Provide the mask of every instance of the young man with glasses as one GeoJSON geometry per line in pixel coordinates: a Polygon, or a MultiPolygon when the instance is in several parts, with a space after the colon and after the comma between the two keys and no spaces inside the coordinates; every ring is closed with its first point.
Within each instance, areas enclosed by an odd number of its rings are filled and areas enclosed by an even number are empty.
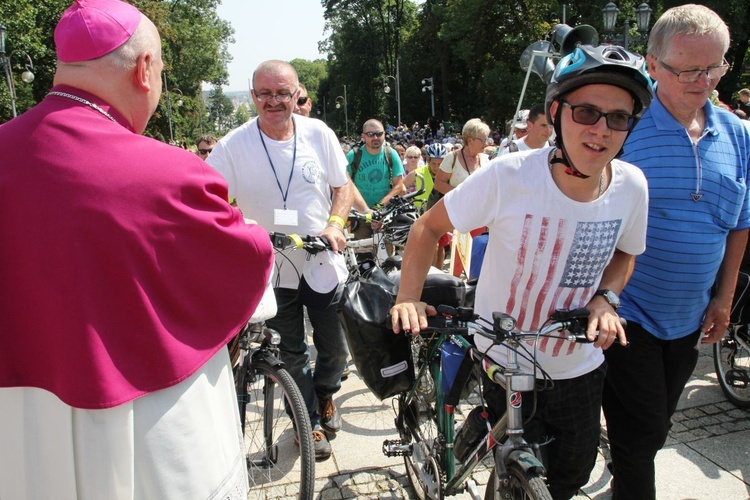
{"type": "MultiPolygon", "coordinates": [[[[418,299],[432,256],[423,249],[433,247],[441,235],[456,228],[463,233],[487,225],[490,236],[476,293],[475,310],[482,316],[490,319],[495,310],[517,317],[519,329],[537,330],[554,310],[586,307],[590,310],[588,333],[591,344],[572,344],[562,339],[542,339],[528,348],[555,384],[551,390],[522,394],[537,403],[522,406],[529,419],[524,438],[542,445],[550,492],[555,499],[570,499],[587,481],[596,460],[600,430],[601,394],[606,366],[602,350],[627,341],[616,311],[616,293],[623,288],[636,255],[644,252],[648,202],[646,179],[636,167],[616,159],[630,130],[652,98],[650,83],[641,57],[614,46],[593,47],[584,45],[560,60],[547,90],[545,106],[548,120],[555,125],[557,145],[501,157],[471,175],[417,220],[411,231],[404,256],[397,304],[391,309],[394,331],[410,330],[414,333],[427,326],[426,316],[436,310],[418,299]]],[[[501,417],[506,407],[505,390],[486,379],[483,392],[494,418],[501,417]]],[[[507,350],[477,336],[476,343],[501,365],[507,364],[507,350]]],[[[519,363],[531,374],[535,370],[523,355],[519,363]]]]}
{"type": "Polygon", "coordinates": [[[398,153],[386,143],[384,128],[381,122],[375,119],[369,119],[363,126],[362,138],[364,146],[354,148],[346,155],[349,162],[348,171],[361,196],[355,195],[354,205],[357,210],[366,211],[380,205],[386,205],[393,196],[404,194],[405,190],[403,180],[404,168],[398,153]]]}
{"type": "Polygon", "coordinates": [[[702,5],[685,5],[667,10],[657,21],[650,33],[647,58],[649,75],[657,82],[655,99],[625,145],[623,158],[641,168],[648,180],[650,207],[646,252],[639,256],[629,283],[622,292],[619,314],[627,319],[628,348],[615,345],[606,354],[608,368],[603,399],[612,456],[613,499],[656,499],[654,456],[665,443],[678,400],[697,363],[699,345],[719,342],[728,325],[734,290],[750,224],[750,206],[746,181],[750,164],[750,137],[738,118],[708,101],[718,82],[728,69],[724,56],[730,44],[728,27],[716,13],[702,5]]]}
{"type": "Polygon", "coordinates": [[[201,159],[206,160],[211,153],[216,144],[218,140],[215,136],[211,135],[202,135],[197,143],[196,148],[197,146],[196,153],[201,159]]]}
{"type": "MultiPolygon", "coordinates": [[[[297,72],[287,62],[271,60],[260,64],[253,74],[252,97],[258,111],[258,117],[232,131],[219,141],[207,162],[225,177],[229,186],[229,196],[235,199],[242,212],[268,230],[289,233],[321,235],[329,241],[335,253],[345,247],[344,225],[351,207],[353,188],[346,174],[346,158],[334,133],[323,121],[292,114],[300,94],[297,72]]],[[[323,430],[334,433],[341,429],[341,418],[332,397],[340,388],[347,355],[346,341],[334,305],[323,308],[297,293],[307,254],[298,250],[276,253],[277,278],[273,284],[279,313],[266,323],[281,334],[281,356],[287,369],[299,387],[307,406],[312,424],[316,459],[323,460],[331,456],[331,447],[323,430]],[[302,306],[306,306],[313,331],[313,340],[317,353],[314,371],[311,366],[302,306]]]]}

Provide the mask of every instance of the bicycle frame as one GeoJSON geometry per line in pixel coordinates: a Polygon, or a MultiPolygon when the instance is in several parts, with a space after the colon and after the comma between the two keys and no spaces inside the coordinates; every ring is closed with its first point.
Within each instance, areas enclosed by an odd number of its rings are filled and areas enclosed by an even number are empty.
{"type": "Polygon", "coordinates": [[[534,389],[535,380],[533,375],[523,373],[517,363],[517,355],[514,348],[518,342],[512,339],[508,339],[509,355],[508,367],[504,368],[496,364],[470,344],[462,335],[441,333],[429,339],[426,361],[421,367],[413,387],[407,394],[405,401],[407,405],[412,401],[418,388],[419,381],[426,375],[426,371],[430,369],[435,387],[435,406],[437,413],[437,426],[439,435],[444,439],[441,468],[445,473],[447,481],[444,487],[444,495],[453,495],[463,491],[465,483],[476,466],[502,442],[501,448],[497,451],[495,459],[498,474],[502,475],[505,471],[508,460],[513,460],[523,465],[525,469],[534,468],[543,475],[544,468],[538,455],[538,447],[528,444],[523,438],[523,419],[520,393],[534,389]],[[440,364],[440,347],[446,342],[452,342],[461,348],[465,355],[470,356],[494,382],[511,389],[506,392],[507,411],[492,427],[490,431],[471,452],[460,468],[456,467],[453,448],[455,440],[455,406],[445,404],[445,395],[442,389],[442,379],[443,375],[440,364]]]}

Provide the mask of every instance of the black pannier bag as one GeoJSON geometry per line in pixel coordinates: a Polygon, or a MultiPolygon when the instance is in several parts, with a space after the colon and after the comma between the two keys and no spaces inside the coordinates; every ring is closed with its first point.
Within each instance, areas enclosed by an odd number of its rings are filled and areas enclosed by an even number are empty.
{"type": "Polygon", "coordinates": [[[345,287],[338,309],[339,318],[346,334],[349,350],[358,372],[369,389],[381,400],[388,398],[408,389],[415,379],[413,363],[408,333],[395,334],[390,323],[389,312],[395,301],[394,285],[380,268],[375,267],[366,275],[348,283],[345,287]]]}
{"type": "MultiPolygon", "coordinates": [[[[415,380],[414,368],[409,339],[405,333],[394,334],[390,320],[389,312],[394,303],[397,292],[394,284],[382,269],[372,265],[361,277],[346,284],[338,309],[339,318],[344,329],[352,358],[359,374],[369,389],[381,400],[395,395],[408,389],[415,380]]],[[[427,276],[421,300],[433,305],[443,304],[457,306],[464,304],[465,287],[461,280],[441,273],[427,276]]]]}

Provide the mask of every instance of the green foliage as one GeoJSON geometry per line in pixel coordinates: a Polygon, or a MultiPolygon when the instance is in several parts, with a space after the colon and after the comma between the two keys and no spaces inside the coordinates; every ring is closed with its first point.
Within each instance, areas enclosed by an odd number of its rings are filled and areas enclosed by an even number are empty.
{"type": "Polygon", "coordinates": [[[328,74],[326,61],[322,59],[311,61],[300,59],[293,59],[290,63],[295,69],[298,75],[300,82],[305,85],[309,96],[313,101],[313,103],[318,103],[319,90],[321,82],[327,78],[328,74]]]}

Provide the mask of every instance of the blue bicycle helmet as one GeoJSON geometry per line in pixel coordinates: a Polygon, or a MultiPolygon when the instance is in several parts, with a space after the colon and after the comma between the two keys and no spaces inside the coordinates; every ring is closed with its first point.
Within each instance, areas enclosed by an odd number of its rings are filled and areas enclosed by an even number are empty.
{"type": "Polygon", "coordinates": [[[613,45],[602,45],[595,47],[588,45],[579,45],[574,51],[560,59],[546,90],[545,109],[548,120],[552,123],[556,134],[555,145],[562,152],[563,158],[554,161],[562,163],[566,166],[566,173],[582,178],[587,178],[570,161],[564,147],[561,120],[562,106],[558,107],[554,120],[550,112],[552,103],[580,87],[593,84],[606,84],[619,87],[629,92],[634,99],[633,128],[653,99],[652,81],[648,75],[646,61],[642,56],[630,52],[619,46],[613,45]]]}
{"type": "Polygon", "coordinates": [[[447,152],[447,148],[443,144],[439,143],[433,143],[426,147],[426,156],[429,158],[442,158],[446,156],[447,152]]]}
{"type": "MultiPolygon", "coordinates": [[[[637,121],[651,102],[653,98],[652,82],[647,72],[646,60],[641,56],[630,52],[619,46],[613,45],[603,45],[596,47],[588,45],[579,45],[573,52],[561,59],[557,65],[546,91],[545,107],[548,120],[552,121],[550,110],[552,102],[580,87],[592,84],[607,84],[617,86],[628,91],[635,100],[634,115],[637,121]]],[[[556,131],[559,138],[558,123],[555,122],[556,131]]]]}

